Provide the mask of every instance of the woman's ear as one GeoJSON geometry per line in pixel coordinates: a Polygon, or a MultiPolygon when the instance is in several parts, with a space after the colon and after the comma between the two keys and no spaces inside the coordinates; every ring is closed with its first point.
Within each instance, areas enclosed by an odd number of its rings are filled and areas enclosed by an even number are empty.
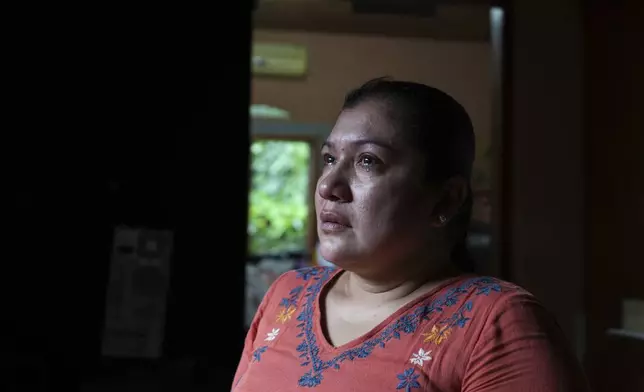
{"type": "Polygon", "coordinates": [[[467,198],[469,190],[469,183],[465,178],[459,176],[451,178],[444,183],[439,190],[440,194],[432,212],[432,224],[436,227],[441,227],[446,225],[457,213],[467,198]]]}

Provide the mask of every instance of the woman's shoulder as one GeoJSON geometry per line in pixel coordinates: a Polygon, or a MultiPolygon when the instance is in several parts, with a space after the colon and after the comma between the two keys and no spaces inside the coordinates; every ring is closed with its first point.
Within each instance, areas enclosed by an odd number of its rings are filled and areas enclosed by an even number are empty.
{"type": "Polygon", "coordinates": [[[558,344],[563,344],[562,333],[554,315],[531,293],[519,285],[497,278],[486,276],[470,276],[459,279],[443,289],[438,299],[432,300],[431,309],[439,311],[452,327],[466,327],[473,343],[477,340],[485,341],[490,339],[499,340],[505,340],[522,339],[528,336],[540,336],[545,339],[558,344]]]}
{"type": "Polygon", "coordinates": [[[463,390],[477,390],[485,385],[504,385],[507,390],[521,390],[533,388],[532,390],[553,390],[565,384],[570,385],[566,390],[586,390],[585,380],[572,350],[555,317],[534,295],[524,288],[513,283],[492,277],[472,277],[458,283],[466,293],[457,313],[462,309],[471,310],[470,314],[464,317],[460,316],[454,318],[460,321],[467,319],[470,329],[464,352],[468,353],[465,361],[463,390]],[[532,371],[533,368],[540,369],[541,375],[532,371]]]}
{"type": "Polygon", "coordinates": [[[337,268],[321,266],[312,266],[291,270],[283,273],[272,283],[266,296],[266,300],[271,301],[278,300],[282,302],[294,302],[304,295],[308,295],[320,289],[323,285],[337,270],[337,268]]]}
{"type": "Polygon", "coordinates": [[[457,342],[462,345],[459,350],[464,353],[475,352],[490,342],[503,343],[518,341],[527,342],[536,337],[557,345],[564,344],[555,318],[540,302],[534,295],[519,285],[495,277],[470,275],[457,278],[445,286],[430,299],[424,303],[424,308],[418,311],[429,316],[428,318],[434,325],[428,339],[433,338],[439,345],[442,340],[448,340],[453,343],[457,342]],[[454,335],[449,339],[445,339],[449,335],[454,335]]]}
{"type": "Polygon", "coordinates": [[[479,277],[474,279],[480,282],[473,293],[478,301],[480,310],[486,312],[485,327],[492,329],[504,328],[504,334],[531,332],[549,333],[551,332],[560,333],[559,327],[554,314],[549,311],[536,296],[522,286],[501,279],[489,277],[479,277]]]}
{"type": "Polygon", "coordinates": [[[280,275],[271,286],[272,289],[276,291],[281,291],[287,289],[292,286],[303,286],[312,285],[318,283],[323,283],[337,271],[337,268],[322,266],[311,266],[290,270],[285,272],[280,275]]]}
{"type": "Polygon", "coordinates": [[[452,323],[461,327],[473,323],[477,325],[474,329],[483,329],[492,324],[502,316],[506,319],[513,319],[517,321],[541,319],[553,319],[533,294],[516,284],[495,277],[487,276],[466,275],[454,279],[442,288],[438,293],[434,293],[425,304],[427,313],[438,313],[450,319],[452,323]]]}
{"type": "Polygon", "coordinates": [[[515,298],[534,299],[534,296],[528,291],[522,287],[516,284],[496,277],[468,274],[453,279],[441,289],[441,294],[446,297],[462,297],[470,300],[474,299],[478,299],[479,301],[496,303],[501,300],[505,300],[515,298]]]}
{"type": "Polygon", "coordinates": [[[458,304],[469,307],[472,311],[476,307],[476,311],[497,312],[506,310],[509,308],[519,307],[529,304],[536,306],[540,306],[539,302],[534,295],[524,288],[514,283],[499,278],[488,276],[466,275],[453,280],[442,289],[438,299],[434,301],[446,303],[447,304],[458,304]]]}

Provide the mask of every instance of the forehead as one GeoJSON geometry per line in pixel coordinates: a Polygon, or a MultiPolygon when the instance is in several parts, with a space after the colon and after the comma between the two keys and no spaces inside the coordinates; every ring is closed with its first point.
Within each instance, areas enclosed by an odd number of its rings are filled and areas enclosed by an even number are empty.
{"type": "Polygon", "coordinates": [[[376,103],[363,103],[354,108],[343,110],[339,116],[328,140],[336,144],[350,143],[357,140],[372,139],[398,147],[402,147],[402,132],[387,116],[384,106],[376,103]]]}

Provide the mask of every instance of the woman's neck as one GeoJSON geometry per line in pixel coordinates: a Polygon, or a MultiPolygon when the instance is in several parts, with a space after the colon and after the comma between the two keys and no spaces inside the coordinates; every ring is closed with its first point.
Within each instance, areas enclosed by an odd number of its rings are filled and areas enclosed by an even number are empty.
{"type": "Polygon", "coordinates": [[[446,261],[433,260],[433,262],[427,262],[413,266],[405,263],[406,268],[398,271],[385,271],[381,274],[366,274],[358,272],[347,271],[341,276],[344,294],[347,298],[376,304],[401,300],[412,297],[416,294],[429,291],[441,284],[447,279],[460,274],[458,270],[446,261]]]}

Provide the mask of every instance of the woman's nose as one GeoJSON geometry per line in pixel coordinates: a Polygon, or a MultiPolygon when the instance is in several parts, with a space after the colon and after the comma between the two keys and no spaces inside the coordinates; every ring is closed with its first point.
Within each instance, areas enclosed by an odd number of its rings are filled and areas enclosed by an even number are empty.
{"type": "Polygon", "coordinates": [[[326,200],[343,203],[350,202],[352,201],[352,195],[348,180],[339,167],[334,167],[328,172],[322,175],[318,183],[317,191],[320,197],[326,200]]]}

